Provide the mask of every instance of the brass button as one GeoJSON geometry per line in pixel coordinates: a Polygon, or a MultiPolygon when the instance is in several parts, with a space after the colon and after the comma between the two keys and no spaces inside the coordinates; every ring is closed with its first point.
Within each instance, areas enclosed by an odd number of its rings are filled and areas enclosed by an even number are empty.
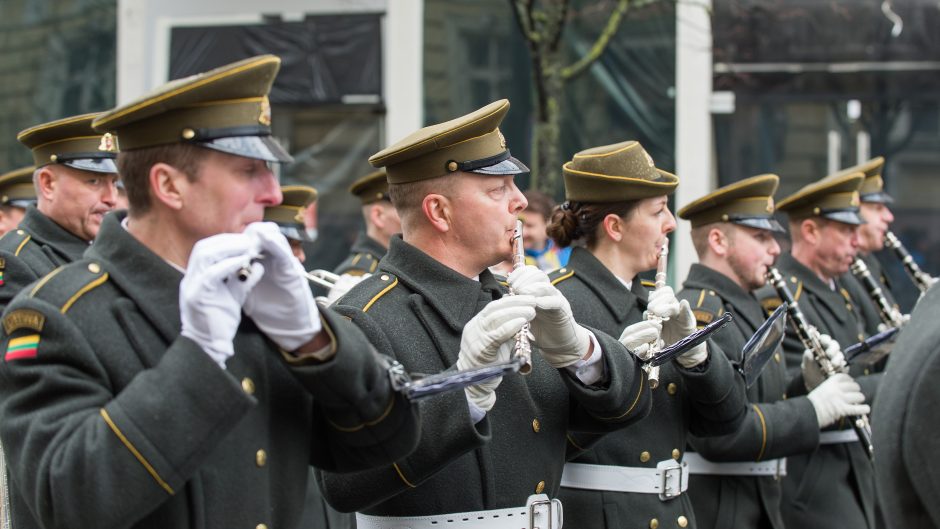
{"type": "Polygon", "coordinates": [[[389,280],[389,276],[385,274],[384,274],[379,278],[383,281],[387,281],[389,280]]]}
{"type": "Polygon", "coordinates": [[[268,527],[266,524],[262,523],[260,524],[258,524],[255,529],[268,529],[268,527]]]}
{"type": "Polygon", "coordinates": [[[181,131],[181,135],[183,139],[189,140],[194,138],[195,136],[195,132],[193,129],[189,128],[185,128],[181,131]]]}
{"type": "Polygon", "coordinates": [[[649,528],[652,529],[656,529],[660,526],[659,525],[658,519],[654,518],[650,520],[649,524],[649,528]]]}
{"type": "Polygon", "coordinates": [[[89,271],[96,274],[100,272],[101,270],[100,265],[96,263],[92,262],[93,263],[89,263],[87,267],[89,271]]]}
{"type": "Polygon", "coordinates": [[[540,494],[544,491],[545,487],[545,481],[540,481],[537,485],[535,489],[535,494],[540,494]]]}
{"type": "Polygon", "coordinates": [[[858,335],[858,341],[861,342],[865,340],[864,334],[860,333],[858,335]]]}
{"type": "Polygon", "coordinates": [[[447,169],[449,172],[453,172],[457,171],[458,167],[458,166],[457,162],[453,161],[451,161],[447,163],[447,169]]]}
{"type": "Polygon", "coordinates": [[[851,312],[853,309],[852,305],[847,303],[846,304],[846,309],[851,312]]]}
{"type": "Polygon", "coordinates": [[[254,394],[255,390],[255,385],[252,379],[246,377],[242,379],[241,384],[242,388],[245,393],[250,395],[254,394]]]}
{"type": "Polygon", "coordinates": [[[21,229],[19,229],[15,232],[19,235],[23,235],[25,232],[21,229]]]}
{"type": "Polygon", "coordinates": [[[540,423],[538,419],[537,418],[532,420],[532,428],[534,432],[538,433],[540,430],[540,423]]]}
{"type": "Polygon", "coordinates": [[[716,294],[714,290],[710,290],[709,293],[711,296],[715,296],[716,294]]]}
{"type": "Polygon", "coordinates": [[[667,386],[667,391],[669,395],[674,395],[677,393],[678,389],[677,385],[674,383],[669,383],[667,386]]]}
{"type": "Polygon", "coordinates": [[[795,276],[791,276],[791,282],[793,283],[797,283],[797,278],[795,276]]]}
{"type": "Polygon", "coordinates": [[[784,400],[788,399],[787,398],[787,394],[785,393],[783,393],[782,398],[784,400]]]}
{"type": "Polygon", "coordinates": [[[684,528],[688,526],[688,519],[684,516],[679,516],[677,520],[678,525],[679,527],[684,528]]]}
{"type": "Polygon", "coordinates": [[[869,368],[865,368],[863,372],[865,376],[870,374],[870,370],[869,368]]]}
{"type": "Polygon", "coordinates": [[[256,453],[256,463],[258,467],[264,467],[266,463],[267,459],[267,455],[265,449],[259,449],[256,453]]]}
{"type": "Polygon", "coordinates": [[[645,462],[644,463],[649,461],[651,457],[650,453],[647,451],[642,451],[639,458],[641,462],[645,462]]]}
{"type": "Polygon", "coordinates": [[[681,453],[679,449],[673,449],[671,454],[673,459],[677,460],[678,461],[681,455],[681,453]]]}
{"type": "Polygon", "coordinates": [[[561,268],[559,271],[559,273],[566,273],[566,268],[561,268]]]}
{"type": "Polygon", "coordinates": [[[779,364],[781,362],[781,358],[779,352],[775,352],[777,353],[774,353],[774,358],[775,362],[779,364]]]}
{"type": "Polygon", "coordinates": [[[56,163],[58,159],[58,157],[56,154],[52,154],[51,156],[50,154],[50,160],[52,163],[56,163]]]}

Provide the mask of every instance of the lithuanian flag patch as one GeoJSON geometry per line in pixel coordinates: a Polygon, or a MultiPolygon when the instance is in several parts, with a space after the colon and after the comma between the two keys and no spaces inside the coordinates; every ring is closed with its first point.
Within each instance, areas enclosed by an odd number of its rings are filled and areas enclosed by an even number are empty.
{"type": "Polygon", "coordinates": [[[5,360],[8,361],[27,358],[35,358],[37,355],[37,351],[40,340],[40,334],[34,334],[12,339],[8,342],[8,346],[5,355],[5,360]]]}
{"type": "Polygon", "coordinates": [[[2,270],[0,270],[0,286],[3,286],[4,284],[4,271],[2,270]]]}

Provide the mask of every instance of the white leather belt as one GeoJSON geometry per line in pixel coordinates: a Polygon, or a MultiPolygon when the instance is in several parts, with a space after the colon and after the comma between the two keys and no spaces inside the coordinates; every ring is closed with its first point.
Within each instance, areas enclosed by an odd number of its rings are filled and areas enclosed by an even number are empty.
{"type": "Polygon", "coordinates": [[[834,444],[859,442],[858,436],[854,429],[847,429],[843,430],[821,432],[819,444],[834,444]]]}
{"type": "Polygon", "coordinates": [[[757,462],[714,462],[706,459],[694,452],[686,452],[683,458],[684,462],[688,463],[690,474],[703,475],[755,476],[772,476],[777,477],[786,475],[786,458],[780,458],[757,462]]]}
{"type": "Polygon", "coordinates": [[[660,499],[665,501],[677,497],[688,489],[688,464],[671,459],[659,462],[655,468],[569,463],[565,465],[560,486],[572,488],[621,492],[659,494],[660,499]]]}
{"type": "Polygon", "coordinates": [[[375,516],[356,513],[357,529],[444,529],[448,528],[461,529],[561,529],[563,524],[563,514],[561,502],[557,499],[550,499],[544,494],[528,496],[526,505],[522,507],[493,510],[410,517],[393,517],[375,516]]]}

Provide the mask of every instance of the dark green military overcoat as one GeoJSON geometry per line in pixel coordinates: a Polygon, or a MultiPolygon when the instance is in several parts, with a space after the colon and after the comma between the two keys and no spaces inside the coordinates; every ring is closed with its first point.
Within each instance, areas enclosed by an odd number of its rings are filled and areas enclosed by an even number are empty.
{"type": "MultiPolygon", "coordinates": [[[[573,461],[580,463],[655,468],[658,462],[673,458],[680,461],[690,432],[705,436],[731,433],[744,420],[746,409],[743,381],[733,371],[726,357],[709,343],[710,356],[706,364],[686,370],[673,361],[661,367],[659,387],[652,391],[653,401],[651,414],[635,427],[606,435],[573,461]]],[[[567,266],[552,274],[554,284],[568,299],[577,320],[618,338],[625,327],[640,320],[646,307],[648,292],[637,277],[629,290],[599,261],[584,248],[574,248],[567,266]]],[[[625,493],[563,488],[561,498],[565,506],[567,520],[573,520],[573,527],[593,528],[646,527],[656,518],[659,527],[676,527],[682,516],[687,527],[695,526],[692,506],[686,494],[667,501],[660,500],[657,494],[625,493]]],[[[590,440],[572,433],[572,443],[582,447],[590,440]]]]}
{"type": "Polygon", "coordinates": [[[381,244],[362,232],[357,237],[350,249],[350,255],[342,262],[337,267],[333,273],[339,274],[362,275],[367,273],[371,274],[375,273],[379,262],[386,252],[386,249],[381,244]]]}
{"type": "MultiPolygon", "coordinates": [[[[462,390],[421,401],[422,434],[419,446],[412,454],[388,466],[354,474],[322,474],[322,489],[327,500],[340,511],[359,511],[378,516],[416,516],[525,506],[527,496],[541,492],[553,497],[558,490],[566,453],[566,431],[604,432],[623,427],[643,417],[649,411],[650,393],[640,368],[618,341],[600,332],[594,332],[604,353],[606,377],[599,385],[585,386],[566,369],[553,369],[535,349],[531,374],[505,376],[497,389],[495,405],[478,424],[471,421],[467,399],[462,390]]],[[[481,273],[478,281],[459,274],[396,236],[375,274],[352,289],[335,307],[360,327],[379,351],[395,356],[411,373],[437,373],[456,365],[463,326],[488,303],[503,296],[504,289],[487,270],[481,273]]]]}
{"type": "MultiPolygon", "coordinates": [[[[783,483],[783,495],[782,513],[786,526],[811,529],[836,527],[875,528],[875,501],[872,465],[859,443],[821,444],[813,453],[788,457],[787,475],[783,483]]],[[[810,324],[816,326],[821,333],[829,334],[844,348],[857,342],[865,337],[848,293],[837,279],[834,290],[808,268],[794,259],[790,253],[784,253],[779,257],[776,265],[810,324]]],[[[784,348],[791,380],[788,395],[795,396],[806,392],[800,371],[803,348],[792,325],[788,325],[784,348]]],[[[862,376],[861,367],[852,369],[869,403],[874,399],[880,375],[862,376]]],[[[772,288],[764,287],[756,293],[766,310],[779,304],[779,299],[772,288]]],[[[849,422],[843,418],[834,428],[850,429],[849,422]]]]}
{"type": "Polygon", "coordinates": [[[89,247],[89,243],[77,237],[45,215],[41,213],[33,206],[29,206],[17,229],[11,230],[0,239],[0,298],[0,312],[6,307],[17,293],[27,285],[42,277],[62,265],[78,260],[89,247]]]}
{"type": "Polygon", "coordinates": [[[23,291],[4,312],[3,360],[0,364],[0,432],[14,486],[14,527],[102,527],[169,528],[296,527],[303,507],[309,464],[338,471],[358,470],[395,460],[413,449],[418,436],[415,408],[391,389],[385,370],[359,330],[326,309],[321,310],[324,326],[338,352],[324,363],[292,363],[245,317],[234,340],[235,353],[223,371],[195,342],[181,336],[178,295],[181,273],[137,241],[121,225],[119,216],[109,215],[85,258],[63,267],[37,287],[23,291]]]}
{"type": "Polygon", "coordinates": [[[936,316],[940,308],[940,288],[933,286],[918,304],[896,343],[896,349],[903,352],[889,358],[878,400],[874,405],[872,419],[878,426],[873,432],[875,451],[875,474],[879,501],[887,526],[892,529],[927,528],[940,527],[940,503],[938,499],[937,477],[940,473],[937,456],[940,451],[940,439],[937,435],[936,415],[940,402],[940,387],[936,384],[940,375],[940,329],[936,316]]]}
{"type": "MultiPolygon", "coordinates": [[[[782,346],[765,367],[757,381],[747,392],[750,405],[747,418],[736,433],[725,436],[692,439],[689,444],[707,460],[721,462],[732,461],[762,461],[813,451],[818,444],[819,428],[814,408],[805,396],[787,398],[788,376],[782,346]]],[[[773,476],[726,476],[693,474],[690,481],[689,493],[700,528],[733,529],[784,528],[781,516],[781,482],[773,476]]],[[[678,298],[688,300],[700,325],[706,324],[728,311],[735,315],[732,324],[714,335],[714,341],[734,364],[741,365],[743,346],[767,317],[756,297],[723,274],[700,264],[693,264],[678,298]]]]}

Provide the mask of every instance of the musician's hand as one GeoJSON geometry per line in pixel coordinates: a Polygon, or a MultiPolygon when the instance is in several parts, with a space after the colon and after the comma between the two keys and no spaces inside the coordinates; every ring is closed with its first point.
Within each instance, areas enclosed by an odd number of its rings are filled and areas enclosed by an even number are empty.
{"type": "MultiPolygon", "coordinates": [[[[801,364],[801,368],[805,385],[808,390],[812,390],[821,384],[826,377],[817,360],[814,353],[811,349],[806,349],[803,353],[801,364]]],[[[836,372],[842,371],[846,364],[844,357],[838,343],[828,335],[820,333],[819,338],[820,344],[823,348],[829,361],[832,365],[836,372]]]]}
{"type": "Polygon", "coordinates": [[[651,356],[651,344],[655,342],[661,342],[662,324],[660,320],[642,320],[625,328],[619,339],[622,344],[636,356],[642,360],[649,360],[651,356]]]}
{"type": "Polygon", "coordinates": [[[257,253],[253,239],[243,234],[220,234],[198,241],[194,246],[189,258],[186,273],[181,281],[179,295],[181,326],[181,334],[197,343],[224,370],[227,359],[234,354],[233,342],[241,317],[242,306],[249,293],[262,276],[263,268],[257,263],[251,265],[251,273],[246,281],[239,281],[235,275],[242,268],[249,265],[251,257],[257,253]]]}
{"type": "Polygon", "coordinates": [[[650,291],[646,312],[643,316],[652,315],[662,319],[670,319],[677,315],[679,310],[679,302],[672,288],[668,286],[664,286],[650,291]]]}
{"type": "Polygon", "coordinates": [[[256,286],[246,299],[243,310],[253,320],[260,330],[286,352],[292,352],[311,341],[322,329],[319,313],[300,261],[294,257],[287,241],[275,223],[268,222],[257,222],[249,225],[243,234],[255,238],[261,255],[259,262],[263,267],[263,272],[256,286]]]}
{"type": "Polygon", "coordinates": [[[509,285],[515,293],[534,297],[536,313],[531,326],[532,333],[542,355],[553,367],[560,368],[574,364],[590,351],[591,340],[590,333],[575,322],[568,300],[551,283],[547,275],[535,266],[527,265],[514,270],[507,278],[509,285]]]}
{"type": "MultiPolygon", "coordinates": [[[[696,320],[687,300],[681,300],[678,314],[671,320],[664,325],[664,335],[666,335],[667,326],[671,332],[678,332],[679,336],[668,336],[667,340],[673,340],[667,343],[671,344],[682,339],[696,331],[696,320]],[[675,327],[670,327],[668,323],[673,323],[675,327]]],[[[701,343],[677,357],[676,360],[682,367],[689,369],[698,366],[707,360],[708,356],[708,349],[706,343],[701,343]]]]}
{"type": "MultiPolygon", "coordinates": [[[[513,348],[514,338],[526,323],[535,317],[535,300],[530,296],[517,295],[504,297],[489,303],[465,325],[461,338],[461,344],[456,365],[461,371],[509,361],[513,348]]],[[[495,402],[495,390],[502,378],[498,377],[469,387],[465,391],[468,398],[478,407],[484,411],[491,409],[495,402]]]]}
{"type": "Polygon", "coordinates": [[[871,408],[863,402],[865,398],[858,383],[847,374],[839,373],[827,379],[807,395],[815,410],[820,428],[824,428],[833,424],[842,417],[868,414],[871,408]]]}
{"type": "Polygon", "coordinates": [[[365,279],[372,276],[368,273],[360,275],[342,274],[336,282],[330,289],[327,296],[327,305],[330,306],[343,296],[355,286],[365,279]]]}

